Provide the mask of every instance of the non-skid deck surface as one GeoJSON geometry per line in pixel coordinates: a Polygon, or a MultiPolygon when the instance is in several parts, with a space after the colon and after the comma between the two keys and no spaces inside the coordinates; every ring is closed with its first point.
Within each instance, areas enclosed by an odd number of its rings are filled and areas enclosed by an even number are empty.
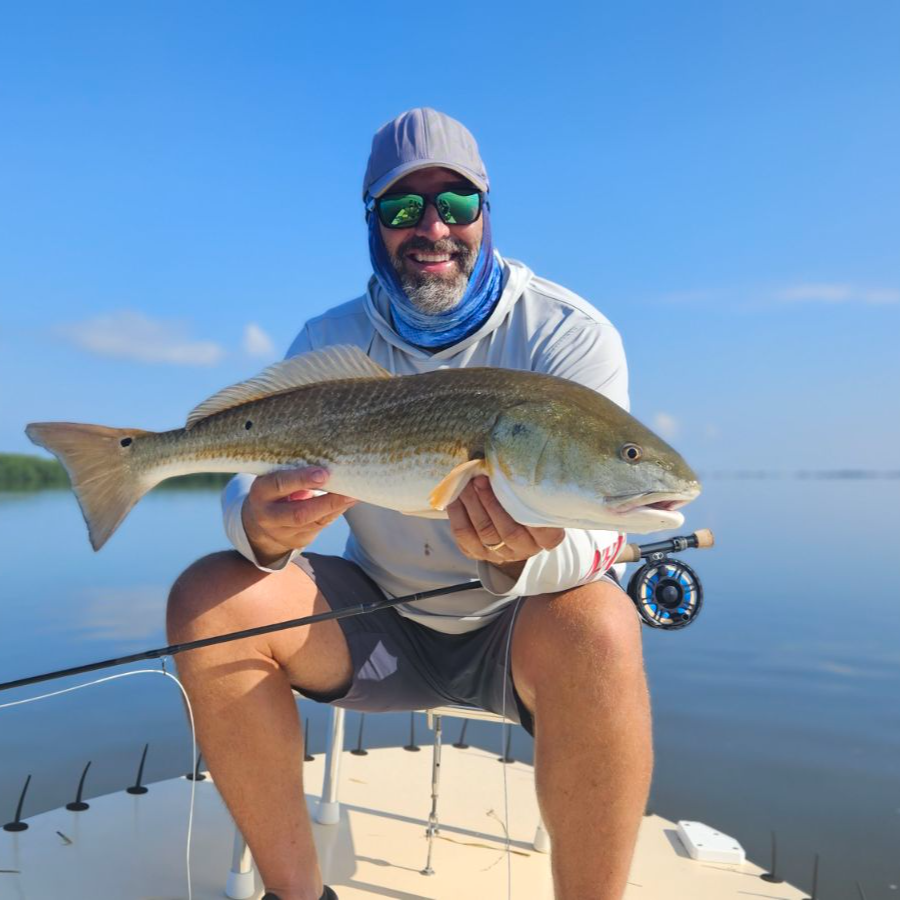
{"type": "MultiPolygon", "coordinates": [[[[343,900],[380,897],[401,900],[504,900],[507,896],[507,862],[504,829],[503,766],[493,754],[473,748],[466,750],[444,747],[439,810],[442,828],[434,850],[434,876],[420,874],[426,859],[425,825],[430,807],[431,750],[413,753],[397,748],[374,750],[364,757],[343,753],[341,776],[342,817],[339,826],[314,826],[324,876],[343,900]]],[[[0,900],[181,900],[188,897],[184,857],[190,781],[176,779],[151,785],[148,794],[136,797],[123,792],[92,800],[90,810],[78,814],[60,809],[28,819],[29,830],[16,834],[0,831],[0,900]]],[[[737,867],[692,861],[681,846],[672,823],[655,816],[645,818],[625,900],[746,900],[749,896],[777,900],[799,900],[806,895],[789,886],[768,884],[759,878],[761,870],[750,863],[737,867]]],[[[549,858],[532,848],[537,816],[531,767],[518,763],[507,765],[512,876],[511,895],[515,900],[551,900],[549,858]]],[[[231,858],[233,826],[213,784],[210,780],[198,783],[192,849],[192,883],[194,900],[221,900],[231,858]]],[[[322,782],[323,757],[306,764],[307,804],[314,811],[322,782]]]]}

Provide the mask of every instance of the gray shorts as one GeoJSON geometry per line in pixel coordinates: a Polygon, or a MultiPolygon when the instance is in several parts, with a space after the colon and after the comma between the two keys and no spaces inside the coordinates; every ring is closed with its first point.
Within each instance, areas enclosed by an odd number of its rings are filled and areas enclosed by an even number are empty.
{"type": "MultiPolygon", "coordinates": [[[[296,687],[301,694],[316,701],[365,712],[421,710],[451,704],[471,705],[500,714],[520,723],[533,736],[534,721],[514,687],[510,665],[505,668],[507,645],[520,603],[512,603],[486,626],[463,634],[447,634],[427,628],[388,609],[338,620],[349,648],[354,674],[348,691],[338,695],[318,694],[296,687]]],[[[381,600],[386,595],[357,565],[342,558],[309,553],[294,560],[312,579],[332,609],[381,600]]]]}

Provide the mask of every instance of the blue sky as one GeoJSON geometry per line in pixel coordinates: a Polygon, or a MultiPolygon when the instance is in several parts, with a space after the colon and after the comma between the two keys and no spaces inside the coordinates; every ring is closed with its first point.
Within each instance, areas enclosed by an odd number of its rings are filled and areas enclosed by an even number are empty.
{"type": "Polygon", "coordinates": [[[429,104],[461,119],[476,133],[492,179],[495,242],[501,251],[592,300],[622,331],[630,363],[634,413],[666,434],[699,469],[898,467],[900,300],[900,5],[893,3],[772,2],[586,4],[470,3],[431,6],[366,3],[4,3],[0,16],[0,451],[31,451],[22,429],[29,420],[62,419],[163,429],[177,426],[197,401],[279,357],[306,318],[362,292],[369,270],[359,191],[372,132],[406,107],[429,104]]]}

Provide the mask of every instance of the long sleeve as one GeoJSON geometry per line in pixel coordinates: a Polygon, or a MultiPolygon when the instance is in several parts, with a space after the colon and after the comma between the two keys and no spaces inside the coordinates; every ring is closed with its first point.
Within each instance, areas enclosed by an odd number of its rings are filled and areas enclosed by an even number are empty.
{"type": "MultiPolygon", "coordinates": [[[[487,591],[498,596],[528,596],[564,590],[599,579],[609,570],[624,542],[624,535],[614,531],[568,529],[564,540],[553,550],[541,552],[527,560],[519,579],[515,580],[487,562],[478,562],[478,575],[487,591]]],[[[621,338],[613,326],[584,321],[561,335],[541,361],[541,371],[575,381],[603,394],[624,408],[628,409],[628,381],[626,360],[621,338]]],[[[624,572],[624,565],[619,565],[617,574],[624,572]]]]}

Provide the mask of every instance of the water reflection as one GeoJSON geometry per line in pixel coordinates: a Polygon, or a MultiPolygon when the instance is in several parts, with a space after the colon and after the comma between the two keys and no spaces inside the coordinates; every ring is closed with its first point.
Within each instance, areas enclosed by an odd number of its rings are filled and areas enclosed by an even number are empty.
{"type": "Polygon", "coordinates": [[[82,588],[75,593],[75,606],[81,611],[75,626],[78,636],[87,639],[117,641],[148,640],[161,634],[160,611],[165,608],[168,586],[163,584],[138,585],[82,588]]]}
{"type": "MultiPolygon", "coordinates": [[[[785,875],[808,887],[813,852],[821,852],[829,883],[819,889],[823,900],[852,896],[854,879],[861,879],[872,897],[900,879],[896,850],[900,837],[900,641],[900,606],[885,594],[882,574],[896,567],[891,515],[900,500],[900,481],[712,480],[690,511],[690,526],[709,526],[717,533],[717,549],[688,557],[705,584],[705,607],[694,626],[671,635],[644,630],[644,644],[654,708],[656,763],[651,807],[670,818],[703,819],[740,838],[752,857],[766,860],[770,830],[777,829],[783,847],[785,875]],[[865,520],[866,530],[841,520],[841,509],[865,520]]],[[[68,491],[23,496],[0,495],[0,542],[4,545],[0,641],[0,680],[133,652],[163,643],[163,617],[168,586],[195,557],[224,548],[216,493],[158,494],[145,498],[99,555],[91,552],[79,510],[68,491]]],[[[28,814],[66,801],[86,760],[94,759],[87,794],[117,789],[132,776],[144,742],[150,740],[149,780],[187,771],[188,737],[176,691],[138,678],[0,714],[0,811],[13,809],[26,774],[34,773],[28,814]]],[[[405,742],[409,718],[399,715],[367,718],[366,739],[374,745],[405,742]]],[[[314,753],[324,748],[326,709],[304,701],[301,715],[310,717],[314,753]]],[[[497,729],[471,722],[469,742],[499,749],[497,729]]],[[[317,550],[339,553],[345,533],[341,523],[325,535],[317,550]]],[[[512,755],[530,759],[531,741],[516,731],[512,755]]]]}

